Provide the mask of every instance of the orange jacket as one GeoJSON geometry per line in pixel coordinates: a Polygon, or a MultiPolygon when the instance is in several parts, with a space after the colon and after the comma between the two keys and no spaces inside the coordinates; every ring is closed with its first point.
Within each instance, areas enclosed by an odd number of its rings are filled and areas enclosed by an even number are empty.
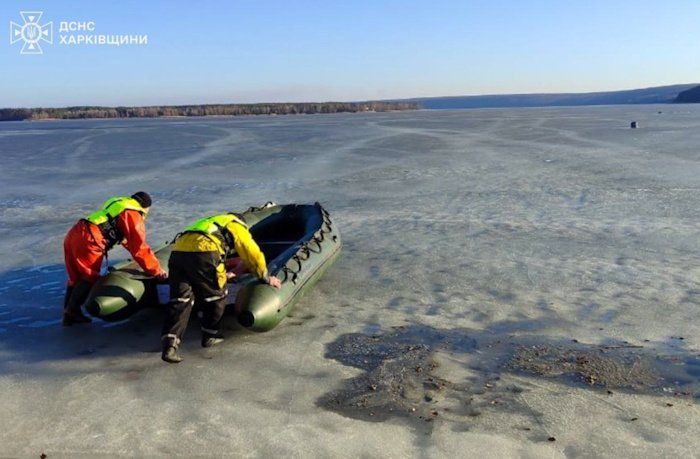
{"type": "MultiPolygon", "coordinates": [[[[107,244],[105,239],[98,226],[84,220],[80,220],[69,230],[64,241],[64,256],[69,279],[67,285],[73,285],[79,281],[84,280],[92,283],[98,279],[107,244]]],[[[147,274],[154,276],[161,272],[161,266],[146,242],[144,219],[138,211],[132,210],[126,210],[117,216],[117,224],[121,233],[125,236],[124,246],[131,254],[133,258],[147,274]]]]}
{"type": "Polygon", "coordinates": [[[159,274],[162,270],[159,262],[156,258],[152,250],[146,241],[146,233],[143,215],[137,211],[132,210],[126,210],[117,216],[117,224],[125,239],[122,244],[129,252],[133,258],[146,273],[153,276],[159,274]]]}

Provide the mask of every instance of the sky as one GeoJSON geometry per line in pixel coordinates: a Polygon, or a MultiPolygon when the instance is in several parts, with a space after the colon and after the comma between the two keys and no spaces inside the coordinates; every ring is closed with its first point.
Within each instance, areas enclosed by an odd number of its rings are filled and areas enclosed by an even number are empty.
{"type": "Polygon", "coordinates": [[[344,101],[435,96],[551,92],[581,92],[637,88],[671,84],[700,82],[700,0],[578,0],[457,0],[453,1],[335,0],[240,0],[218,1],[142,0],[66,1],[4,0],[0,1],[0,27],[7,27],[4,39],[0,39],[0,107],[92,105],[134,105],[322,101],[344,101]],[[53,44],[39,42],[43,55],[21,55],[23,40],[10,44],[11,21],[23,26],[20,11],[43,11],[39,24],[53,23],[53,44]],[[61,44],[61,35],[78,39],[78,35],[147,35],[147,44],[135,45],[61,44]],[[60,32],[60,22],[94,23],[94,31],[60,32]]]}

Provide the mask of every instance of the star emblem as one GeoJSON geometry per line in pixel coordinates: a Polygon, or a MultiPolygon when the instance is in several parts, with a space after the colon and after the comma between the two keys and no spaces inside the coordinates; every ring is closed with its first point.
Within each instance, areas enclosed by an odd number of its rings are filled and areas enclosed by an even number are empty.
{"type": "Polygon", "coordinates": [[[49,44],[53,44],[53,23],[49,22],[42,25],[40,21],[43,12],[33,11],[21,11],[20,14],[25,24],[18,24],[14,22],[10,21],[10,45],[22,41],[23,45],[19,54],[42,54],[43,51],[40,45],[42,41],[49,44]]]}

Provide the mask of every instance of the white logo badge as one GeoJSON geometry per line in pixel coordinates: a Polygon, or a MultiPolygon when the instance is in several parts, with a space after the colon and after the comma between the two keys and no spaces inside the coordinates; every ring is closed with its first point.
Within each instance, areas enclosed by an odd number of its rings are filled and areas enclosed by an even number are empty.
{"type": "Polygon", "coordinates": [[[11,21],[10,24],[10,45],[22,40],[23,45],[19,54],[42,54],[43,52],[39,42],[43,41],[49,44],[53,44],[53,23],[49,22],[43,25],[39,23],[43,12],[35,11],[31,12],[27,11],[23,11],[19,13],[25,23],[21,25],[11,21]]]}

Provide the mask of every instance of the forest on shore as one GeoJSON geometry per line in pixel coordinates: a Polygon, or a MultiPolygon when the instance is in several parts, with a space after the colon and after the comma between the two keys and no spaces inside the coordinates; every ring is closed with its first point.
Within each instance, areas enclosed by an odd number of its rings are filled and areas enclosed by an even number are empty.
{"type": "Polygon", "coordinates": [[[179,116],[187,117],[208,116],[276,115],[354,112],[380,112],[400,110],[413,110],[419,108],[418,104],[412,101],[392,102],[377,101],[375,102],[335,102],[313,103],[276,103],[189,105],[167,106],[117,107],[82,106],[59,108],[10,108],[0,109],[0,121],[64,119],[137,118],[172,117],[179,116]]]}

